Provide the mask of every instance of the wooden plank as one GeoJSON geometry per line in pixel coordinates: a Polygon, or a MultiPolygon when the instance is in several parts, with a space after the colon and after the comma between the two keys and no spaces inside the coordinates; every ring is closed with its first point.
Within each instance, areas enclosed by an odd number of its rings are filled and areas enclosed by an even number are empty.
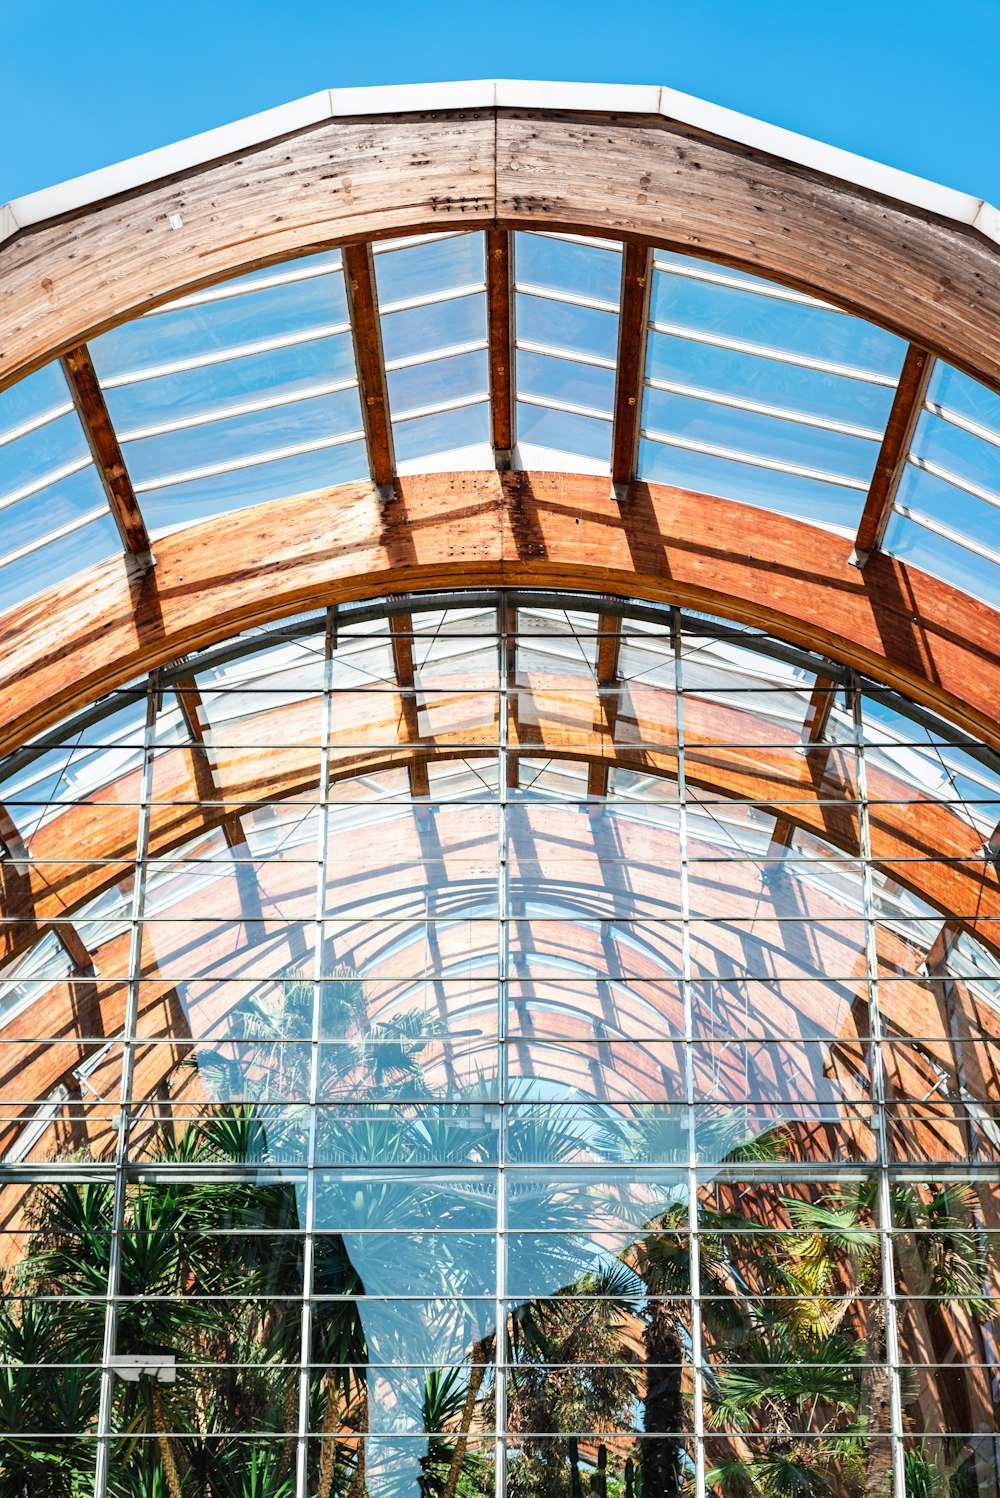
{"type": "Polygon", "coordinates": [[[117,438],[88,348],[81,345],[67,352],[61,362],[73,400],[107,496],[109,505],[126,550],[150,563],[150,540],[126,464],[117,438]]]}
{"type": "Polygon", "coordinates": [[[904,468],[913,433],[920,415],[934,361],[925,349],[911,343],[908,348],[855,541],[856,561],[863,566],[871,553],[879,548],[892,510],[892,505],[904,468]]]}
{"type": "Polygon", "coordinates": [[[512,236],[502,229],[490,228],[486,235],[486,259],[491,437],[498,469],[509,469],[515,440],[515,414],[513,318],[513,269],[512,236]]]}
{"type": "Polygon", "coordinates": [[[374,482],[379,489],[391,485],[395,469],[392,435],[373,257],[370,244],[353,244],[343,248],[344,269],[370,470],[374,482]]]}
{"type": "Polygon", "coordinates": [[[513,586],[579,590],[672,603],[753,625],[818,651],[922,702],[987,745],[1000,748],[1000,618],[988,605],[883,553],[874,554],[863,572],[850,564],[851,542],[828,531],[722,499],[648,483],[633,485],[628,506],[615,503],[606,477],[485,471],[397,479],[394,498],[387,503],[370,484],[357,484],[265,504],[162,537],[156,568],[137,584],[117,558],[0,616],[0,754],[152,667],[173,661],[245,629],[311,607],[401,592],[472,586],[513,586]]]}
{"type": "Polygon", "coordinates": [[[330,121],[194,168],[29,229],[0,247],[0,385],[135,314],[184,292],[260,266],[363,238],[455,228],[553,229],[640,239],[756,272],[806,291],[889,328],[990,384],[1000,385],[1000,250],[975,229],[663,118],[551,110],[485,109],[330,121]]]}
{"type": "Polygon", "coordinates": [[[622,272],[612,448],[612,481],[617,486],[626,486],[635,476],[640,428],[649,300],[652,276],[652,250],[650,246],[629,242],[624,245],[622,272]]]}

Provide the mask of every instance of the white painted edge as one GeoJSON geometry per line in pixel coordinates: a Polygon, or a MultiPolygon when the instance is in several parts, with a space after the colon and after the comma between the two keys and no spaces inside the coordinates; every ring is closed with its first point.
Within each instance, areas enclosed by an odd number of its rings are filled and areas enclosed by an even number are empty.
{"type": "Polygon", "coordinates": [[[983,200],[666,87],[503,80],[474,81],[325,90],[15,200],[0,208],[0,245],[20,231],[96,203],[330,119],[478,108],[523,108],[637,115],[658,115],[894,199],[906,205],[973,228],[1000,244],[1000,211],[983,200]]]}

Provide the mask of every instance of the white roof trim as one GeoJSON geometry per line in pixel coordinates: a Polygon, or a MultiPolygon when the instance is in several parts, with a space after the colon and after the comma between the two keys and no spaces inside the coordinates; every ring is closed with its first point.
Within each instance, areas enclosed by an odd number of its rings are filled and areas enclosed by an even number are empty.
{"type": "Polygon", "coordinates": [[[0,207],[0,244],[24,229],[97,202],[333,118],[463,109],[520,108],[661,116],[822,173],[973,228],[1000,244],[1000,211],[981,199],[940,185],[665,87],[541,82],[510,80],[477,81],[325,90],[21,198],[0,207]]]}

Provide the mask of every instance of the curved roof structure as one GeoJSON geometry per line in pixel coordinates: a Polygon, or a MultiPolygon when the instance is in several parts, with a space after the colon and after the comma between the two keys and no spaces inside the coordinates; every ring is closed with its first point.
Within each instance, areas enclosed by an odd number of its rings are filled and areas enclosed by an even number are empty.
{"type": "Polygon", "coordinates": [[[64,1471],[75,1493],[231,1491],[340,1495],[579,1490],[581,1462],[625,1493],[727,1495],[727,1462],[758,1498],[785,1490],[769,1463],[787,1461],[832,1498],[998,1490],[1000,1045],[1000,217],[989,205],[664,90],[489,82],[325,93],[0,209],[0,1274],[12,1292],[0,1318],[0,1416],[29,1432],[0,1457],[29,1489],[64,1471]]]}
{"type": "Polygon", "coordinates": [[[995,209],[982,203],[663,90],[490,83],[324,94],[8,206],[0,262],[0,630],[4,643],[0,742],[9,747],[130,671],[169,660],[248,621],[337,597],[352,559],[384,589],[455,582],[471,565],[477,582],[534,581],[639,592],[734,613],[771,625],[896,684],[992,742],[1000,434],[995,331],[1000,291],[995,209]],[[280,534],[282,561],[262,601],[256,579],[280,534]],[[429,494],[442,531],[439,545],[427,529],[429,494]],[[228,559],[223,578],[208,559],[214,546],[228,559]],[[446,472],[442,485],[410,476],[446,472]]]}

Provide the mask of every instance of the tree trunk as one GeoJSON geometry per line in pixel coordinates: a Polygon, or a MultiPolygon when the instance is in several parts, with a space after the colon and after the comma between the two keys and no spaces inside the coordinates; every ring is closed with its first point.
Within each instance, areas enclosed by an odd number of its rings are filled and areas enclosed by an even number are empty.
{"type": "Polygon", "coordinates": [[[456,1498],[457,1486],[468,1445],[468,1438],[477,1400],[485,1375],[489,1355],[494,1344],[494,1338],[488,1337],[477,1342],[472,1351],[472,1364],[467,1391],[459,1427],[459,1437],[453,1449],[448,1475],[442,1498],[456,1498]]]}
{"type": "Polygon", "coordinates": [[[867,1365],[863,1371],[861,1385],[861,1409],[868,1419],[868,1443],[865,1467],[865,1498],[888,1498],[892,1488],[892,1468],[891,1445],[888,1433],[890,1429],[890,1399],[889,1374],[886,1364],[886,1332],[884,1303],[875,1297],[870,1303],[867,1344],[867,1365]]]}
{"type": "Polygon", "coordinates": [[[285,1398],[284,1421],[286,1433],[279,1470],[279,1480],[286,1477],[291,1468],[297,1441],[298,1417],[299,1377],[298,1372],[292,1372],[285,1398]]]}
{"type": "Polygon", "coordinates": [[[321,1434],[319,1469],[317,1483],[317,1498],[331,1498],[335,1469],[337,1436],[344,1432],[340,1429],[334,1429],[341,1426],[339,1418],[339,1393],[332,1371],[327,1376],[327,1384],[324,1407],[324,1415],[321,1434]]]}
{"type": "Polygon", "coordinates": [[[358,1427],[359,1437],[357,1447],[357,1459],[354,1479],[351,1489],[351,1498],[366,1498],[365,1457],[365,1448],[364,1437],[367,1432],[368,1420],[368,1400],[367,1383],[363,1380],[360,1385],[359,1414],[358,1427]]]}
{"type": "Polygon", "coordinates": [[[655,1494],[657,1498],[680,1498],[682,1483],[680,1432],[684,1429],[682,1378],[683,1350],[676,1326],[668,1309],[654,1300],[650,1306],[644,1339],[646,1359],[646,1387],[644,1401],[646,1437],[643,1441],[640,1460],[643,1494],[655,1494]]]}
{"type": "Polygon", "coordinates": [[[172,1498],[182,1498],[179,1472],[168,1435],[168,1425],[158,1384],[154,1382],[151,1389],[151,1403],[152,1423],[157,1435],[157,1440],[169,1492],[172,1498]]]}

